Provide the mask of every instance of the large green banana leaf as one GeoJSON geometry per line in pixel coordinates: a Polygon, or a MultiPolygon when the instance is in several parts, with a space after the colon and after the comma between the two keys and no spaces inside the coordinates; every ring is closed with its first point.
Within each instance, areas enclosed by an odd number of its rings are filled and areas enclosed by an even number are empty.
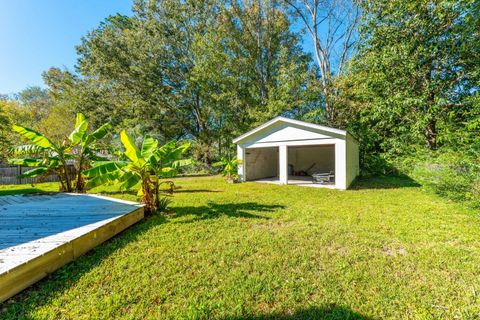
{"type": "Polygon", "coordinates": [[[49,140],[48,138],[37,132],[31,129],[20,126],[14,125],[13,124],[12,129],[31,141],[36,145],[42,148],[50,148],[57,149],[57,148],[54,143],[49,140]]]}

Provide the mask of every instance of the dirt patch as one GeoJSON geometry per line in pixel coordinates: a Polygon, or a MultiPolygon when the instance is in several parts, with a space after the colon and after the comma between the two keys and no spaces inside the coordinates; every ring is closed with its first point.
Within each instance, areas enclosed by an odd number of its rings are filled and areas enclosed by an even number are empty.
{"type": "Polygon", "coordinates": [[[399,256],[404,256],[408,254],[407,250],[406,249],[402,247],[398,247],[396,248],[387,246],[383,246],[381,250],[383,255],[386,256],[394,256],[392,257],[399,256]]]}

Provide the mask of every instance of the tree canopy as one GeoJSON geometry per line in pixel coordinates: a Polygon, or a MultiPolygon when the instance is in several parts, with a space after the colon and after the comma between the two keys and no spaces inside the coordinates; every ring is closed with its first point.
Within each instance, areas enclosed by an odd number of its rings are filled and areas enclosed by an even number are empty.
{"type": "Polygon", "coordinates": [[[191,144],[188,156],[207,167],[220,159],[231,159],[234,154],[232,138],[275,116],[281,115],[347,129],[361,140],[362,172],[393,172],[390,167],[417,161],[437,161],[454,170],[453,177],[469,172],[468,188],[473,189],[479,149],[480,101],[480,3],[474,0],[409,1],[405,0],[356,1],[348,0],[275,1],[271,0],[172,0],[156,1],[136,0],[133,4],[131,16],[111,15],[83,37],[77,49],[78,62],[74,71],[52,67],[43,74],[47,89],[28,88],[14,96],[0,98],[0,123],[1,147],[4,154],[18,141],[7,131],[12,122],[46,133],[57,143],[67,138],[76,112],[83,112],[95,128],[108,121],[118,133],[124,127],[135,142],[147,134],[163,143],[172,140],[188,140],[191,144]],[[468,160],[459,167],[457,159],[467,156],[468,160]],[[456,153],[447,161],[438,155],[456,153]]]}

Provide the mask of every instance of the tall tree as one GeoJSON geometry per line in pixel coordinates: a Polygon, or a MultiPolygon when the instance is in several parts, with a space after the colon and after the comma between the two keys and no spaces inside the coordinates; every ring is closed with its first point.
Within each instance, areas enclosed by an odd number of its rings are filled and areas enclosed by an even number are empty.
{"type": "Polygon", "coordinates": [[[133,17],[117,16],[109,17],[102,25],[83,39],[82,45],[78,47],[79,58],[79,69],[83,75],[93,80],[101,86],[107,87],[116,91],[119,99],[125,104],[129,115],[136,123],[141,125],[144,132],[158,132],[166,139],[177,138],[190,135],[207,140],[212,136],[209,132],[209,106],[203,103],[203,97],[189,79],[196,58],[192,51],[192,46],[196,36],[205,34],[207,25],[213,23],[217,3],[209,1],[187,1],[169,0],[167,1],[136,1],[133,9],[134,13],[133,17]]]}
{"type": "Polygon", "coordinates": [[[299,35],[291,32],[289,19],[275,1],[234,1],[225,6],[221,12],[214,29],[196,43],[196,48],[203,51],[199,56],[203,57],[193,71],[200,83],[210,83],[212,103],[216,106],[214,115],[229,139],[238,134],[275,116],[302,108],[307,102],[306,88],[309,82],[309,70],[310,58],[301,49],[299,35]]]}
{"type": "Polygon", "coordinates": [[[352,78],[357,97],[363,100],[363,120],[368,130],[373,131],[384,140],[379,142],[382,149],[401,151],[423,142],[431,149],[436,149],[439,145],[453,139],[458,144],[458,136],[454,133],[468,131],[464,124],[480,114],[479,105],[474,103],[473,95],[478,95],[479,87],[479,75],[478,71],[480,42],[478,2],[471,0],[416,1],[386,0],[364,2],[365,18],[362,24],[362,36],[364,41],[354,62],[352,78]]]}
{"type": "Polygon", "coordinates": [[[326,123],[333,126],[338,125],[337,112],[338,103],[336,101],[340,93],[335,83],[335,76],[341,74],[344,70],[347,61],[356,48],[357,42],[356,32],[360,14],[360,10],[355,0],[284,0],[293,11],[293,15],[299,18],[305,27],[313,42],[313,49],[320,76],[321,87],[323,92],[324,106],[323,110],[326,123]]]}
{"type": "Polygon", "coordinates": [[[289,30],[290,22],[274,1],[263,0],[240,2],[225,2],[213,0],[193,1],[168,0],[164,1],[135,1],[133,17],[117,16],[109,17],[101,26],[86,36],[78,50],[80,56],[78,68],[86,80],[95,83],[97,88],[107,88],[104,93],[114,92],[116,96],[111,99],[124,104],[125,112],[137,126],[142,125],[140,133],[153,132],[160,133],[164,140],[183,137],[192,138],[196,141],[192,148],[201,160],[210,164],[215,156],[215,148],[227,143],[233,134],[250,127],[254,123],[298,107],[303,99],[309,65],[308,57],[301,50],[298,37],[289,30]]]}
{"type": "Polygon", "coordinates": [[[46,89],[36,86],[32,86],[24,89],[15,95],[16,100],[18,100],[21,105],[28,109],[32,114],[34,121],[39,121],[47,116],[49,112],[52,105],[52,102],[48,93],[46,89]]]}

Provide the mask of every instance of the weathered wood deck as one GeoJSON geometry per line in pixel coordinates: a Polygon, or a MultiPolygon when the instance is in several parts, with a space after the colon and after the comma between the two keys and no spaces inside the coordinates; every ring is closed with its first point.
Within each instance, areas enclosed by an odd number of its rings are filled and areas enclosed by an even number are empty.
{"type": "Polygon", "coordinates": [[[143,218],[143,208],[136,203],[94,195],[58,194],[0,196],[0,303],[101,243],[107,240],[143,218]]]}

